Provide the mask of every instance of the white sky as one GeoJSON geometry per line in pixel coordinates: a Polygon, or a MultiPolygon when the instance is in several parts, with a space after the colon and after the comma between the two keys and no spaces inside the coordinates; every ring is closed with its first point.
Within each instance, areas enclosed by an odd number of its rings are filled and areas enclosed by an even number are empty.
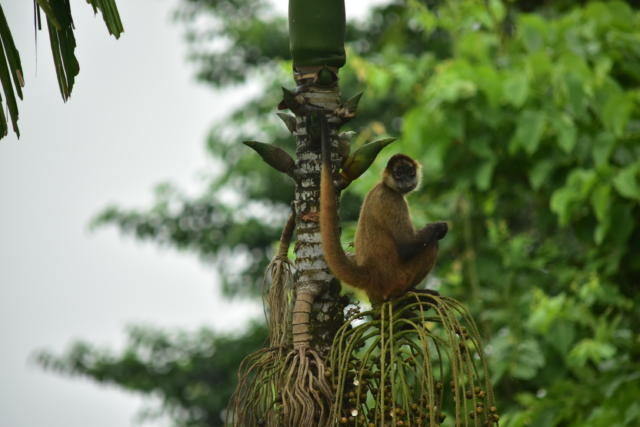
{"type": "MultiPolygon", "coordinates": [[[[117,1],[126,31],[118,42],[109,35],[100,17],[95,17],[84,0],[72,1],[81,70],[70,101],[63,105],[58,90],[45,31],[40,33],[36,67],[31,1],[1,1],[21,56],[26,81],[25,100],[19,104],[21,137],[18,141],[12,133],[0,143],[0,427],[110,427],[131,425],[143,399],[112,387],[101,387],[85,380],[65,378],[43,371],[28,360],[35,350],[45,348],[61,352],[74,339],[80,338],[112,348],[123,345],[126,324],[143,323],[169,328],[196,328],[206,324],[220,330],[239,330],[249,318],[262,315],[258,303],[221,300],[213,270],[191,255],[120,237],[114,228],[88,233],[89,220],[108,203],[142,207],[150,203],[152,187],[168,179],[191,191],[198,188],[197,172],[212,166],[205,156],[204,138],[213,121],[231,104],[228,93],[217,93],[192,81],[193,69],[185,61],[185,47],[180,36],[180,28],[169,19],[176,0],[117,1]]],[[[380,1],[353,0],[347,3],[348,16],[362,13],[366,6],[380,1]]],[[[278,0],[279,9],[286,9],[286,1],[278,0]]],[[[156,420],[151,425],[167,425],[156,420]]]]}

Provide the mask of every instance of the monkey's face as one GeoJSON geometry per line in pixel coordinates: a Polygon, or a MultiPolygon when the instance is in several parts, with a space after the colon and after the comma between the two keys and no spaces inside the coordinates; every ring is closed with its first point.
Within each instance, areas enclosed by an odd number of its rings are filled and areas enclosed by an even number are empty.
{"type": "Polygon", "coordinates": [[[400,154],[393,156],[389,161],[385,173],[385,183],[391,188],[400,193],[405,194],[415,189],[419,183],[419,171],[420,165],[414,160],[407,156],[400,154]]]}

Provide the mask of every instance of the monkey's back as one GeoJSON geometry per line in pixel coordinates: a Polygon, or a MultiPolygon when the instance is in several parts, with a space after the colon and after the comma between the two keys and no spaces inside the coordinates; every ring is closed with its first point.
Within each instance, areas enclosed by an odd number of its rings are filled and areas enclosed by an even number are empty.
{"type": "Polygon", "coordinates": [[[415,233],[411,220],[407,202],[401,194],[391,190],[382,183],[378,183],[367,195],[361,208],[355,239],[356,264],[367,268],[370,272],[372,296],[376,299],[384,299],[404,292],[412,285],[413,277],[404,277],[402,263],[398,250],[398,242],[407,241],[412,238],[415,233]]]}

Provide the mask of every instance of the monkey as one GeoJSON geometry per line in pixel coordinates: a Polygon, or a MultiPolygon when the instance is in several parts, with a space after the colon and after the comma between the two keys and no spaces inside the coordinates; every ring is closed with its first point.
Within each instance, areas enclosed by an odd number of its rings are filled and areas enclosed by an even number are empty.
{"type": "MultiPolygon", "coordinates": [[[[336,193],[332,179],[328,125],[325,117],[321,124],[321,142],[322,156],[319,217],[322,246],[326,263],[336,278],[365,291],[369,299],[373,304],[401,296],[419,284],[434,266],[438,251],[438,242],[447,234],[448,226],[446,222],[431,223],[416,231],[413,225],[405,196],[419,186],[421,165],[409,156],[402,154],[393,155],[388,162],[379,183],[368,192],[361,207],[355,237],[355,256],[347,255],[341,245],[336,193]]],[[[426,293],[438,294],[434,290],[426,293]]]]}

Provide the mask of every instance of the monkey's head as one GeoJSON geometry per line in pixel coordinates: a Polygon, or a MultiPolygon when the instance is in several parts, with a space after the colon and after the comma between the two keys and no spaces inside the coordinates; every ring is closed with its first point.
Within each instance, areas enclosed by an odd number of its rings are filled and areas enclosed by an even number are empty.
{"type": "Polygon", "coordinates": [[[418,162],[407,156],[402,154],[395,154],[388,162],[383,174],[383,181],[388,187],[402,194],[405,194],[415,189],[420,184],[420,170],[421,166],[418,162]]]}

